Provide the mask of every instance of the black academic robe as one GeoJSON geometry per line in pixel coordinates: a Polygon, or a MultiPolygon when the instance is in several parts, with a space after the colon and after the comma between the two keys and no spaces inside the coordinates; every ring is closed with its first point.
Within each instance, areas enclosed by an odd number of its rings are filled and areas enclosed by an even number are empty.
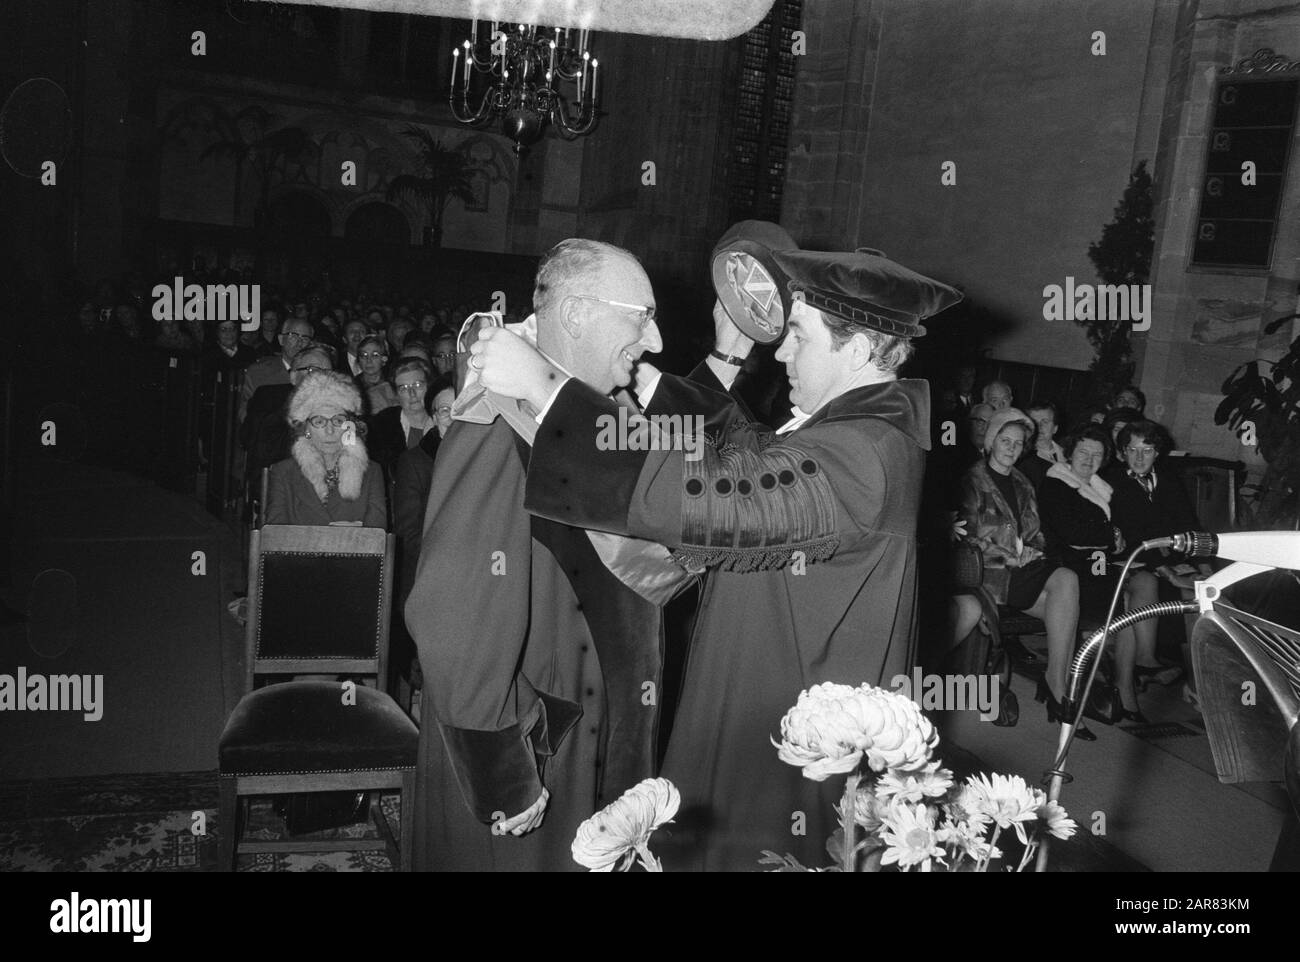
{"type": "Polygon", "coordinates": [[[578,870],[569,850],[580,822],[653,772],[661,651],[660,609],[623,585],[602,563],[585,531],[528,515],[523,504],[528,447],[501,418],[489,425],[456,421],[438,448],[415,581],[405,608],[406,623],[416,643],[424,676],[415,841],[417,870],[578,870]],[[491,835],[492,819],[517,815],[535,802],[544,785],[552,794],[542,827],[523,837],[491,835]]]}
{"type": "MultiPolygon", "coordinates": [[[[821,682],[889,686],[895,675],[910,672],[915,656],[916,525],[929,423],[928,386],[909,379],[861,387],[832,400],[795,431],[766,444],[761,434],[728,432],[724,448],[705,447],[702,459],[689,461],[686,451],[598,450],[599,416],[616,414],[612,403],[575,380],[559,391],[535,440],[527,484],[527,508],[544,517],[658,541],[689,567],[709,568],[674,728],[661,775],[676,784],[683,798],[676,824],[658,833],[651,847],[671,869],[756,870],[763,849],[793,853],[808,865],[822,865],[843,778],[816,783],[779,759],[770,739],[802,690],[821,682]]],[[[712,425],[739,414],[728,398],[665,375],[645,413],[708,411],[712,425]]]]}

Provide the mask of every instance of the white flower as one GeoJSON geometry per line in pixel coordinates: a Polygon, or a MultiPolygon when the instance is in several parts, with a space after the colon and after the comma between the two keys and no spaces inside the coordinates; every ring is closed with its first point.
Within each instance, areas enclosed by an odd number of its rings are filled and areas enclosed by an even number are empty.
{"type": "Polygon", "coordinates": [[[923,873],[932,871],[932,861],[937,860],[943,865],[945,852],[939,835],[934,826],[934,811],[925,805],[913,806],[898,804],[889,807],[884,813],[882,838],[886,846],[881,861],[882,866],[896,863],[905,870],[917,865],[923,873]]]}
{"type": "Polygon", "coordinates": [[[1037,819],[1037,810],[1042,801],[1041,792],[1030,788],[1021,776],[992,773],[973,776],[967,782],[977,792],[976,806],[978,811],[991,818],[1002,830],[1013,826],[1021,843],[1028,844],[1024,825],[1037,819]]]}
{"type": "Polygon", "coordinates": [[[647,869],[658,865],[647,849],[650,836],[657,828],[671,820],[680,806],[680,795],[673,783],[664,778],[645,779],[580,825],[570,849],[575,861],[593,871],[611,872],[620,859],[624,860],[621,870],[629,870],[636,854],[641,854],[647,869]]]}
{"type": "Polygon", "coordinates": [[[940,798],[946,794],[953,785],[951,770],[928,766],[922,772],[914,774],[901,774],[891,771],[885,773],[877,784],[875,790],[876,795],[883,799],[893,798],[899,801],[910,803],[917,803],[929,798],[940,798]]]}
{"type": "Polygon", "coordinates": [[[1066,810],[1056,802],[1043,800],[1037,810],[1037,816],[1043,823],[1047,832],[1058,839],[1067,839],[1075,833],[1077,825],[1073,819],[1068,816],[1066,810]]]}
{"type": "MultiPolygon", "coordinates": [[[[854,822],[868,833],[874,833],[878,831],[882,824],[881,812],[885,807],[885,803],[877,798],[869,788],[859,787],[856,793],[854,801],[854,822]]],[[[842,821],[844,815],[842,803],[836,803],[835,810],[842,821]]]]}
{"type": "Polygon", "coordinates": [[[982,816],[980,820],[953,819],[950,812],[950,819],[942,824],[938,832],[944,843],[956,845],[963,854],[977,863],[986,858],[990,859],[1001,857],[1002,853],[1000,849],[993,847],[985,836],[987,829],[987,819],[982,816]]]}
{"type": "Polygon", "coordinates": [[[933,727],[915,703],[901,694],[866,685],[856,688],[825,682],[801,693],[796,705],[781,720],[782,741],[772,740],[782,761],[802,768],[805,777],[818,781],[856,769],[864,757],[873,771],[897,770],[914,771],[924,768],[938,739],[933,727]]]}

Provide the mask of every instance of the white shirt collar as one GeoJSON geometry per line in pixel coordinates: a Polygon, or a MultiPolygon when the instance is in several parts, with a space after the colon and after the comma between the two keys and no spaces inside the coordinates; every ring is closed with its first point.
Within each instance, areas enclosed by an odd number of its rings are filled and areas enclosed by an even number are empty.
{"type": "Polygon", "coordinates": [[[786,434],[794,431],[801,427],[809,418],[810,414],[804,412],[796,406],[792,408],[792,419],[776,430],[777,435],[786,434]]]}

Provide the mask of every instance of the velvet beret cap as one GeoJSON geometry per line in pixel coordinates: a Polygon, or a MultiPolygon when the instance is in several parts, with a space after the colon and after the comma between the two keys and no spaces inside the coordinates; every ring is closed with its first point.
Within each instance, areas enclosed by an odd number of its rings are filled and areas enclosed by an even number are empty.
{"type": "Polygon", "coordinates": [[[747,220],[733,225],[718,242],[711,257],[711,275],[715,292],[725,311],[740,330],[758,343],[772,343],[783,335],[792,302],[786,279],[773,257],[775,251],[797,249],[798,245],[782,227],[769,221],[747,220]]]}
{"type": "Polygon", "coordinates": [[[788,278],[788,287],[794,299],[802,299],[811,307],[882,333],[909,338],[924,336],[926,331],[919,321],[936,314],[959,302],[964,295],[955,288],[910,270],[875,251],[860,249],[854,252],[777,251],[774,256],[777,266],[788,278]]]}

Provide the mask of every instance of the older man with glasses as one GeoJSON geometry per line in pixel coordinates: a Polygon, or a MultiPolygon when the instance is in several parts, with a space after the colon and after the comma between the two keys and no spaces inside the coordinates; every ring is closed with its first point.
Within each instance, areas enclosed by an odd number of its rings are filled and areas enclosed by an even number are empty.
{"type": "Polygon", "coordinates": [[[307,319],[291,318],[284,323],[277,336],[280,347],[280,354],[259,359],[247,368],[243,385],[241,389],[240,417],[241,423],[246,417],[249,404],[257,389],[269,385],[290,383],[289,373],[293,360],[313,339],[313,327],[307,319]]]}
{"type": "Polygon", "coordinates": [[[293,359],[288,382],[264,385],[256,391],[248,406],[247,414],[240,428],[239,439],[246,452],[245,478],[251,492],[255,494],[260,484],[260,471],[290,456],[292,437],[287,420],[289,399],[293,391],[307,375],[331,370],[333,365],[329,350],[325,345],[308,344],[293,359]]]}
{"type": "MultiPolygon", "coordinates": [[[[405,609],[407,625],[417,644],[424,677],[416,863],[424,869],[575,870],[569,849],[577,827],[592,813],[653,773],[661,671],[661,607],[609,570],[600,552],[609,542],[564,524],[533,518],[522,507],[531,436],[539,412],[484,393],[474,370],[467,370],[454,421],[438,449],[415,582],[405,609]]],[[[570,238],[541,258],[534,291],[535,313],[517,327],[553,361],[602,396],[628,384],[637,359],[662,347],[650,281],[633,255],[609,244],[570,238]]]]}

